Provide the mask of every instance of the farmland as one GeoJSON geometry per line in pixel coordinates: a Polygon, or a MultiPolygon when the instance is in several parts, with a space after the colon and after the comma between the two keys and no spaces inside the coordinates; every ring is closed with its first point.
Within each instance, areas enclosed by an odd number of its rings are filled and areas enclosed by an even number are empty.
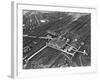
{"type": "Polygon", "coordinates": [[[91,33],[90,29],[91,25],[91,14],[87,13],[63,12],[42,11],[25,11],[24,9],[23,14],[23,69],[33,69],[46,68],[50,68],[69,67],[73,67],[86,66],[90,66],[91,64],[91,51],[90,47],[91,43],[90,37],[91,39],[91,33]]]}

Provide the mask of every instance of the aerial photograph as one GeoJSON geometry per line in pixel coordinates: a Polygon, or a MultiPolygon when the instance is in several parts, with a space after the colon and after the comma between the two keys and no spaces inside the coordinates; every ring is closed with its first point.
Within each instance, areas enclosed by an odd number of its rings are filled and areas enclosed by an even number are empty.
{"type": "Polygon", "coordinates": [[[37,10],[23,10],[22,16],[23,18],[22,26],[23,32],[23,52],[23,56],[22,60],[23,64],[23,69],[27,70],[28,69],[36,69],[53,68],[63,68],[74,67],[72,68],[81,67],[86,67],[91,66],[91,13],[72,12],[53,11],[37,10]]]}

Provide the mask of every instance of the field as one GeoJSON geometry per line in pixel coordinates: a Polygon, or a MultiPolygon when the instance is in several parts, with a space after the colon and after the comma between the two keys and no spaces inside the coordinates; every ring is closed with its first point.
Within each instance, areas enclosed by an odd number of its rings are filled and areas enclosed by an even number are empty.
{"type": "Polygon", "coordinates": [[[87,66],[91,66],[91,14],[89,13],[84,13],[66,12],[62,12],[42,11],[38,11],[32,10],[34,11],[28,10],[24,10],[23,13],[23,52],[23,69],[32,69],[47,68],[51,68],[68,67],[72,67],[87,66]]]}

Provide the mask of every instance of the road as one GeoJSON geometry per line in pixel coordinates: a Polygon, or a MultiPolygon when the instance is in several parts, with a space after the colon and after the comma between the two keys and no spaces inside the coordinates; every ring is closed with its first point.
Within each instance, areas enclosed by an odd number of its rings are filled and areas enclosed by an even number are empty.
{"type": "MultiPolygon", "coordinates": [[[[73,49],[75,53],[74,54],[67,52],[63,51],[65,50],[59,49],[58,48],[45,44],[47,43],[46,39],[48,38],[44,38],[47,34],[47,30],[49,30],[54,31],[58,33],[58,37],[60,35],[64,35],[62,36],[67,37],[71,40],[69,41],[73,41],[74,38],[78,38],[76,36],[76,35],[79,36],[78,39],[79,37],[79,42],[84,41],[86,41],[90,35],[89,30],[90,23],[89,23],[90,21],[89,16],[80,17],[80,18],[76,20],[78,21],[71,22],[72,17],[71,16],[67,16],[67,17],[60,19],[57,20],[53,22],[50,22],[35,29],[29,34],[23,36],[26,40],[24,41],[24,45],[22,46],[26,47],[24,46],[28,46],[32,48],[27,52],[23,54],[23,60],[27,60],[31,62],[35,62],[34,61],[37,63],[40,63],[45,66],[46,64],[48,67],[52,67],[55,64],[57,67],[58,63],[62,65],[65,63],[65,59],[67,59],[68,63],[72,63],[69,61],[71,61],[69,55],[74,56],[74,55],[76,52],[84,54],[84,52],[80,51],[75,48],[75,50],[73,49]],[[67,32],[69,32],[73,34],[76,34],[75,36],[67,35],[67,32]]],[[[77,57],[75,61],[80,61],[79,60],[79,59],[77,60],[77,57]]],[[[86,44],[84,45],[90,45],[88,44],[90,43],[86,44]]],[[[72,45],[67,44],[70,46],[72,45]]]]}

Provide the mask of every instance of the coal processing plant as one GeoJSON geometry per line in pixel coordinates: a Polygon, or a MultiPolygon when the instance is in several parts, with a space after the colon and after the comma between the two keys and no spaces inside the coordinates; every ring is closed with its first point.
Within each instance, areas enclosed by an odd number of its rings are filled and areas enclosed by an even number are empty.
{"type": "Polygon", "coordinates": [[[23,49],[23,69],[32,69],[51,68],[58,68],[63,67],[61,68],[72,67],[84,67],[91,66],[91,15],[90,13],[66,12],[49,11],[31,10],[23,10],[23,49]]]}

